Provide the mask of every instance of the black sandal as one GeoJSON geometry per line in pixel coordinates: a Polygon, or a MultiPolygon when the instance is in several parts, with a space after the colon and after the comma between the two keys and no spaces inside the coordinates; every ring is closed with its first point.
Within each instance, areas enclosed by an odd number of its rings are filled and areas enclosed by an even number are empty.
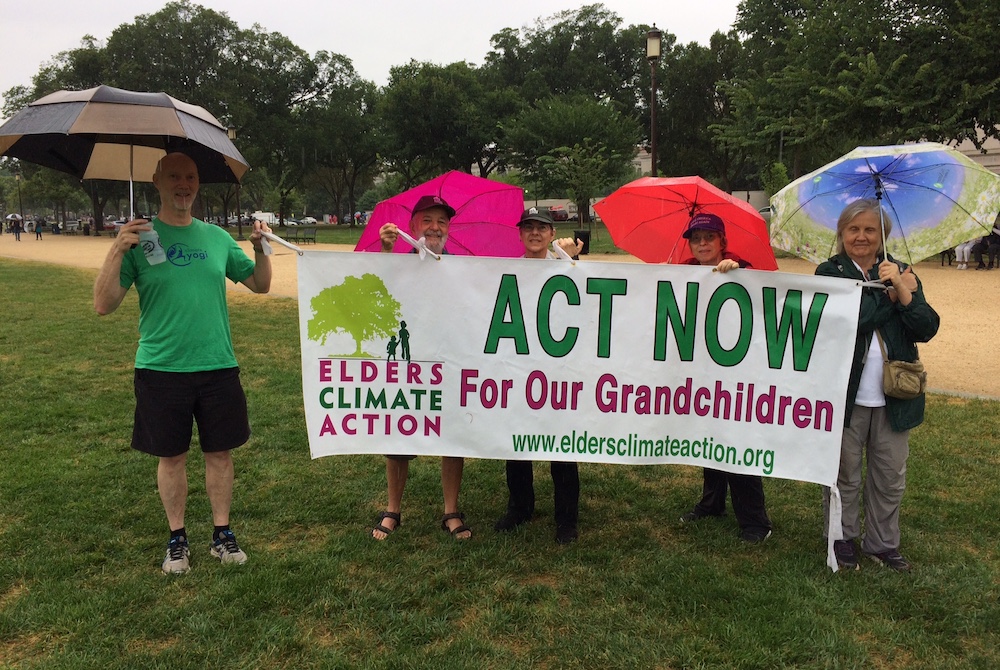
{"type": "Polygon", "coordinates": [[[385,511],[380,514],[379,520],[372,530],[372,538],[378,540],[373,533],[378,530],[388,536],[380,539],[384,540],[401,526],[401,515],[399,513],[385,511]],[[396,521],[395,527],[391,529],[383,525],[382,521],[387,518],[396,521]]]}
{"type": "Polygon", "coordinates": [[[465,515],[460,512],[455,512],[453,513],[445,514],[442,518],[441,526],[442,530],[449,533],[457,540],[464,540],[471,539],[472,529],[464,523],[465,515]],[[448,527],[447,520],[457,519],[463,522],[461,525],[453,530],[448,527]],[[469,537],[458,537],[459,533],[469,532],[469,537]]]}

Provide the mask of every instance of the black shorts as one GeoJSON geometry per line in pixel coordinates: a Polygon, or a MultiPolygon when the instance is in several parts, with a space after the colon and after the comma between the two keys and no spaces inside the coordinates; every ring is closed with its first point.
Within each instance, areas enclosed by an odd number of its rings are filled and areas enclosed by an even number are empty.
{"type": "Polygon", "coordinates": [[[239,367],[212,371],[185,373],[163,372],[135,368],[134,387],[136,402],[132,448],[142,452],[161,457],[173,457],[188,452],[191,443],[193,423],[197,421],[200,445],[203,452],[218,452],[227,451],[245,444],[250,436],[246,397],[241,385],[239,367]]]}

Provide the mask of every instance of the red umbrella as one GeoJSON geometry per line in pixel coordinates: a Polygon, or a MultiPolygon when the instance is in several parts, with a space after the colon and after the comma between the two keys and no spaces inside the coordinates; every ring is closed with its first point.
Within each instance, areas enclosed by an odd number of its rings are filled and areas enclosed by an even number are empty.
{"type": "Polygon", "coordinates": [[[770,244],[766,221],[750,204],[718,189],[698,176],[669,178],[644,177],[623,186],[593,206],[618,247],[649,263],[684,263],[692,257],[687,241],[682,236],[690,219],[697,213],[710,213],[719,216],[725,222],[728,251],[748,262],[754,269],[777,270],[777,264],[770,244]]]}
{"type": "MultiPolygon", "coordinates": [[[[382,249],[378,231],[387,222],[395,223],[401,230],[408,232],[413,207],[423,195],[438,195],[456,211],[450,222],[448,240],[445,246],[448,253],[459,255],[513,257],[521,256],[524,252],[517,227],[524,205],[522,188],[456,171],[451,171],[381,202],[376,206],[354,251],[378,252],[382,249]]],[[[399,238],[393,250],[396,254],[412,251],[411,246],[399,238]]]]}

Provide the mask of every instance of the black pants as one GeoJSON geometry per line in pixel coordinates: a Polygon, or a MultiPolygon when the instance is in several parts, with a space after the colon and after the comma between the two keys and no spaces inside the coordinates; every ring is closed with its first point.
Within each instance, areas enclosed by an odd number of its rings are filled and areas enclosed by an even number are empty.
{"type": "Polygon", "coordinates": [[[1000,266],[1000,245],[996,244],[991,244],[984,242],[975,244],[972,250],[974,260],[975,260],[980,268],[995,267],[1000,266]],[[983,257],[984,253],[988,255],[988,263],[984,262],[983,257]]]}
{"type": "Polygon", "coordinates": [[[695,511],[708,515],[721,515],[725,512],[727,488],[731,494],[733,510],[740,528],[744,530],[749,529],[760,529],[771,530],[772,526],[766,512],[762,480],[760,476],[737,474],[704,468],[703,498],[695,507],[695,511]]]}
{"type": "MultiPolygon", "coordinates": [[[[558,527],[576,527],[578,522],[579,492],[580,488],[577,462],[551,462],[550,470],[554,486],[554,516],[558,527]]],[[[509,494],[508,511],[525,518],[530,518],[534,512],[535,504],[532,465],[532,461],[506,461],[506,471],[509,494]]]]}

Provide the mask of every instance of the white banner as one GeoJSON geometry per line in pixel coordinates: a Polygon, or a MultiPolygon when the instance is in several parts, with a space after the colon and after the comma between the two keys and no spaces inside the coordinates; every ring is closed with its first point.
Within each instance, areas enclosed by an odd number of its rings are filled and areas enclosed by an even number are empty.
{"type": "Polygon", "coordinates": [[[439,261],[429,256],[308,251],[298,260],[300,321],[304,407],[312,457],[361,453],[447,455],[502,459],[555,460],[637,464],[676,463],[832,485],[836,482],[847,387],[856,334],[860,290],[854,281],[740,269],[724,274],[703,267],[443,256],[439,261]]]}

